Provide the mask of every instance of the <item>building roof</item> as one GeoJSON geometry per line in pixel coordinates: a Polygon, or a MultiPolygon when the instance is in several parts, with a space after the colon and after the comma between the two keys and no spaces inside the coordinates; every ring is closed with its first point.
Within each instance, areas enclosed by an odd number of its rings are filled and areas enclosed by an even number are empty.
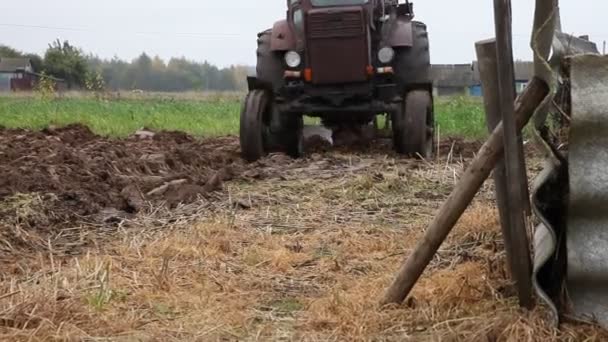
{"type": "Polygon", "coordinates": [[[31,62],[29,58],[10,58],[0,57],[0,72],[14,72],[21,69],[28,71],[31,71],[31,62]]]}
{"type": "Polygon", "coordinates": [[[441,87],[466,87],[474,85],[474,74],[472,64],[455,64],[441,65],[437,65],[432,65],[431,70],[431,78],[436,86],[441,87]]]}
{"type": "MultiPolygon", "coordinates": [[[[481,84],[479,73],[478,62],[474,62],[470,64],[432,65],[431,76],[435,86],[442,87],[468,87],[481,84]]],[[[533,62],[515,61],[515,77],[516,81],[529,81],[534,76],[534,66],[533,62]]]]}
{"type": "MultiPolygon", "coordinates": [[[[514,65],[515,77],[515,81],[527,81],[531,80],[534,75],[534,63],[526,61],[515,61],[514,65]]],[[[473,62],[474,77],[473,80],[474,84],[480,84],[481,82],[479,73],[478,62],[473,62]]]]}
{"type": "Polygon", "coordinates": [[[600,54],[596,44],[593,42],[589,41],[588,36],[577,37],[575,36],[560,32],[556,32],[553,44],[553,49],[559,51],[555,54],[562,56],[590,53],[588,54],[600,54]]]}
{"type": "Polygon", "coordinates": [[[514,67],[515,65],[515,77],[516,81],[530,81],[534,76],[534,62],[516,61],[514,67]]]}

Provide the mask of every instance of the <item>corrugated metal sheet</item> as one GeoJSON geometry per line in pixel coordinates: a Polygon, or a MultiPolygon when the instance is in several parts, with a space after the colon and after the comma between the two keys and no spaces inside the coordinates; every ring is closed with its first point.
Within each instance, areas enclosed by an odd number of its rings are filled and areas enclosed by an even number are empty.
{"type": "Polygon", "coordinates": [[[608,264],[608,181],[608,117],[608,57],[593,55],[573,57],[571,66],[572,106],[572,122],[569,145],[569,181],[570,187],[567,242],[568,262],[567,288],[574,315],[583,320],[595,319],[604,326],[608,327],[608,264]]]}
{"type": "Polygon", "coordinates": [[[608,229],[608,214],[606,210],[608,202],[608,137],[605,133],[608,129],[608,57],[591,54],[572,56],[570,82],[572,106],[568,159],[554,158],[537,180],[533,200],[535,211],[541,222],[535,233],[535,287],[539,295],[552,309],[555,321],[559,322],[560,313],[585,321],[595,321],[608,328],[608,229]]]}

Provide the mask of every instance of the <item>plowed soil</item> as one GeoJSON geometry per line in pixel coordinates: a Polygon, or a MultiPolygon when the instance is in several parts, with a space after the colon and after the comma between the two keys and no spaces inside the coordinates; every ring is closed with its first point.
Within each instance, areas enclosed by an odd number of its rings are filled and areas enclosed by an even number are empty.
{"type": "Polygon", "coordinates": [[[187,201],[216,189],[222,182],[232,177],[231,166],[240,164],[237,147],[232,139],[196,140],[182,133],[159,133],[143,132],[124,140],[111,140],[94,135],[88,128],[76,125],[55,129],[48,129],[41,132],[31,132],[20,130],[0,130],[0,201],[16,194],[37,193],[41,195],[56,197],[55,205],[52,209],[57,220],[68,221],[90,217],[103,211],[134,213],[145,209],[148,202],[165,202],[171,206],[187,201]]]}
{"type": "MultiPolygon", "coordinates": [[[[239,176],[246,170],[268,167],[267,160],[247,167],[239,157],[238,140],[233,137],[197,139],[180,132],[163,132],[155,133],[143,130],[126,139],[111,139],[95,135],[86,126],[71,125],[63,128],[49,128],[39,132],[23,130],[0,129],[0,201],[15,195],[35,193],[55,197],[56,206],[52,208],[57,219],[68,220],[90,218],[103,211],[117,211],[129,214],[145,210],[149,203],[165,203],[170,206],[186,203],[217,189],[225,182],[239,176]]],[[[480,145],[457,139],[443,141],[441,145],[442,154],[454,153],[460,155],[471,156],[480,145]]],[[[332,149],[312,139],[309,152],[327,152],[332,149]]],[[[390,144],[385,142],[376,143],[380,153],[390,153],[390,144]]],[[[286,169],[294,161],[283,160],[286,169]]]]}
{"type": "MultiPolygon", "coordinates": [[[[380,159],[392,154],[390,141],[379,141],[362,144],[332,148],[314,138],[307,142],[308,158],[295,161],[281,154],[272,155],[254,164],[245,164],[240,158],[237,137],[198,139],[179,132],[154,132],[142,130],[125,139],[112,139],[95,135],[86,126],[72,125],[61,128],[50,128],[40,131],[0,129],[0,225],[11,229],[0,229],[0,250],[11,251],[15,249],[37,249],[53,236],[62,235],[65,228],[115,226],[124,220],[151,213],[160,207],[172,209],[181,204],[191,203],[201,198],[210,198],[215,191],[222,189],[225,182],[237,179],[255,181],[271,178],[281,179],[290,178],[323,178],[332,172],[332,167],[339,172],[349,168],[350,158],[340,158],[338,151],[353,155],[377,155],[380,159]],[[36,245],[33,236],[39,241],[36,245]]],[[[476,145],[462,140],[444,140],[440,147],[441,154],[472,155],[476,145]]],[[[82,239],[75,234],[73,238],[82,239]]]]}

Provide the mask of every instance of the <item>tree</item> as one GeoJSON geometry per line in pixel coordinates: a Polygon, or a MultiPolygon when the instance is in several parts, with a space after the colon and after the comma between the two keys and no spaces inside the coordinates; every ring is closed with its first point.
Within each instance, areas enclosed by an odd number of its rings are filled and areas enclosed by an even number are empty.
{"type": "Polygon", "coordinates": [[[30,53],[23,55],[23,57],[28,58],[29,58],[34,72],[40,72],[44,71],[44,59],[37,54],[30,53]]]}
{"type": "Polygon", "coordinates": [[[79,87],[84,87],[85,85],[88,73],[88,67],[86,58],[81,50],[71,45],[66,41],[62,42],[58,40],[50,44],[45,54],[44,61],[44,68],[48,74],[58,78],[64,79],[68,88],[79,87]]]}
{"type": "Polygon", "coordinates": [[[5,58],[16,58],[23,57],[23,54],[19,51],[11,47],[4,45],[0,45],[0,58],[4,57],[5,58]]]}

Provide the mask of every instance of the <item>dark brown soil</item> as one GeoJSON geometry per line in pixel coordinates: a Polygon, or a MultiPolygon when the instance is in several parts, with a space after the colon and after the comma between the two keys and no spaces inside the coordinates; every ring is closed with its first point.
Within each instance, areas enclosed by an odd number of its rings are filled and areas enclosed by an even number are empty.
{"type": "MultiPolygon", "coordinates": [[[[246,175],[253,169],[264,168],[263,162],[247,166],[239,158],[238,140],[233,137],[205,139],[196,139],[182,132],[158,132],[141,131],[126,139],[110,139],[95,135],[86,126],[73,125],[61,128],[51,128],[37,132],[22,130],[0,129],[0,202],[16,194],[28,194],[35,193],[45,196],[51,195],[56,198],[53,210],[57,220],[65,222],[90,218],[103,211],[134,213],[145,210],[149,203],[165,203],[170,206],[189,202],[221,187],[222,182],[238,177],[248,168],[246,175]]],[[[324,154],[350,149],[353,153],[364,152],[391,154],[390,141],[381,140],[367,143],[367,147],[345,146],[331,148],[320,143],[309,142],[309,153],[320,152],[324,154]]],[[[440,147],[442,157],[451,152],[455,157],[470,157],[481,147],[479,142],[468,142],[461,139],[443,140],[440,147]]],[[[291,161],[283,160],[285,168],[291,161]]]]}
{"type": "MultiPolygon", "coordinates": [[[[173,208],[178,205],[191,203],[202,197],[210,199],[221,198],[212,193],[222,188],[224,182],[236,179],[247,183],[264,179],[281,181],[302,178],[330,178],[341,174],[359,154],[366,159],[376,154],[380,159],[388,156],[400,158],[392,152],[390,139],[371,140],[348,146],[331,147],[321,141],[307,141],[307,159],[294,160],[282,154],[273,154],[253,164],[244,164],[239,155],[238,137],[197,139],[181,132],[153,132],[142,130],[125,139],[113,139],[97,136],[84,126],[73,125],[62,128],[49,128],[42,131],[17,130],[0,128],[0,259],[18,249],[44,249],[50,239],[64,239],[65,253],[71,253],[73,241],[78,240],[79,245],[85,244],[82,231],[73,227],[96,227],[103,231],[139,214],[149,214],[162,207],[173,208]],[[72,234],[68,239],[65,234],[66,229],[72,234]]],[[[443,158],[451,151],[454,158],[468,157],[477,151],[478,144],[456,139],[442,142],[440,147],[443,158]]]]}
{"type": "Polygon", "coordinates": [[[221,138],[197,140],[183,133],[169,132],[138,134],[123,140],[110,139],[97,136],[84,126],[74,125],[66,127],[33,132],[21,130],[0,129],[0,202],[14,195],[36,193],[44,196],[51,195],[57,198],[52,209],[57,220],[67,222],[89,218],[105,210],[133,213],[145,210],[148,203],[166,203],[170,206],[189,201],[216,189],[225,181],[233,178],[233,169],[242,165],[238,155],[238,147],[234,138],[221,138]]]}
{"type": "Polygon", "coordinates": [[[459,137],[451,137],[442,140],[439,145],[439,150],[442,157],[450,156],[457,159],[462,157],[463,158],[471,158],[475,156],[475,155],[483,145],[483,141],[473,140],[467,140],[463,138],[459,137]]]}

